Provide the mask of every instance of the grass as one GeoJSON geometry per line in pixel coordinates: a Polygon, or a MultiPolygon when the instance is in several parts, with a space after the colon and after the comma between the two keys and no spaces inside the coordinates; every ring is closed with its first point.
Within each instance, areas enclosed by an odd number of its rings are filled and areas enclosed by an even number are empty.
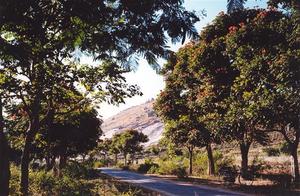
{"type": "MultiPolygon", "coordinates": [[[[29,195],[36,195],[73,196],[89,195],[96,196],[148,196],[157,195],[150,191],[144,189],[140,187],[116,180],[100,173],[100,171],[91,168],[87,166],[82,163],[77,163],[72,162],[64,169],[61,176],[56,176],[50,171],[46,171],[42,169],[34,170],[30,169],[29,180],[30,178],[29,195]]],[[[21,195],[19,191],[20,189],[19,185],[20,173],[19,167],[11,165],[10,194],[10,195],[15,196],[21,195]]]]}

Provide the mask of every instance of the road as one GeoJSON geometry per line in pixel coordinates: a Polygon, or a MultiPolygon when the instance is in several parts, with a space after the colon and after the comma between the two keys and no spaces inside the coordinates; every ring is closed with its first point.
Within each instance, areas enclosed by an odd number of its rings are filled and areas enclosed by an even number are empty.
{"type": "Polygon", "coordinates": [[[205,186],[199,185],[195,185],[187,183],[159,179],[161,178],[147,176],[139,174],[132,172],[121,170],[109,168],[100,168],[101,172],[112,177],[116,178],[121,181],[127,182],[138,185],[147,189],[150,189],[159,192],[163,195],[170,196],[243,196],[247,194],[238,193],[222,189],[205,186]]]}

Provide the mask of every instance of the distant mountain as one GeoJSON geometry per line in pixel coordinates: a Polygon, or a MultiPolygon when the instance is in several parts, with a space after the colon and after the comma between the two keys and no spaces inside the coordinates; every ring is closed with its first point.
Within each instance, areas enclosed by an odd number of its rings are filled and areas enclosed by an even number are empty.
{"type": "Polygon", "coordinates": [[[114,134],[119,133],[127,129],[134,129],[142,132],[149,137],[149,141],[144,146],[149,146],[153,144],[157,144],[160,139],[162,135],[163,129],[163,124],[154,112],[153,107],[154,100],[150,100],[143,104],[131,107],[105,120],[101,127],[104,133],[104,138],[111,138],[114,134]]]}

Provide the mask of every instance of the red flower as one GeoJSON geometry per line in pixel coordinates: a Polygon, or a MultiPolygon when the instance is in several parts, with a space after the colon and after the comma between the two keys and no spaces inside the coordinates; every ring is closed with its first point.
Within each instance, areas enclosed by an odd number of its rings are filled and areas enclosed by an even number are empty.
{"type": "Polygon", "coordinates": [[[237,31],[238,29],[239,28],[235,26],[231,26],[228,28],[229,32],[229,33],[233,33],[237,31]]]}
{"type": "Polygon", "coordinates": [[[272,6],[268,6],[268,8],[270,11],[277,12],[278,10],[276,7],[272,6]]]}
{"type": "Polygon", "coordinates": [[[267,16],[268,12],[267,11],[264,11],[260,12],[257,16],[260,18],[265,18],[267,16]]]}
{"type": "Polygon", "coordinates": [[[240,27],[244,27],[245,25],[245,23],[244,22],[240,22],[239,25],[240,27]]]}

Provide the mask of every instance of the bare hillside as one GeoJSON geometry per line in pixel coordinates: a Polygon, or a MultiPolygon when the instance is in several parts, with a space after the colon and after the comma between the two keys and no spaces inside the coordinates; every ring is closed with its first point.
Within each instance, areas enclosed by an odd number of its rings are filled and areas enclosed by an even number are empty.
{"type": "Polygon", "coordinates": [[[134,129],[142,132],[149,137],[149,141],[145,145],[147,146],[158,143],[158,142],[161,137],[163,129],[163,125],[160,120],[156,115],[153,109],[153,99],[143,104],[132,107],[125,110],[105,120],[102,125],[102,129],[104,133],[104,137],[110,138],[116,133],[122,132],[127,129],[134,129]]]}

